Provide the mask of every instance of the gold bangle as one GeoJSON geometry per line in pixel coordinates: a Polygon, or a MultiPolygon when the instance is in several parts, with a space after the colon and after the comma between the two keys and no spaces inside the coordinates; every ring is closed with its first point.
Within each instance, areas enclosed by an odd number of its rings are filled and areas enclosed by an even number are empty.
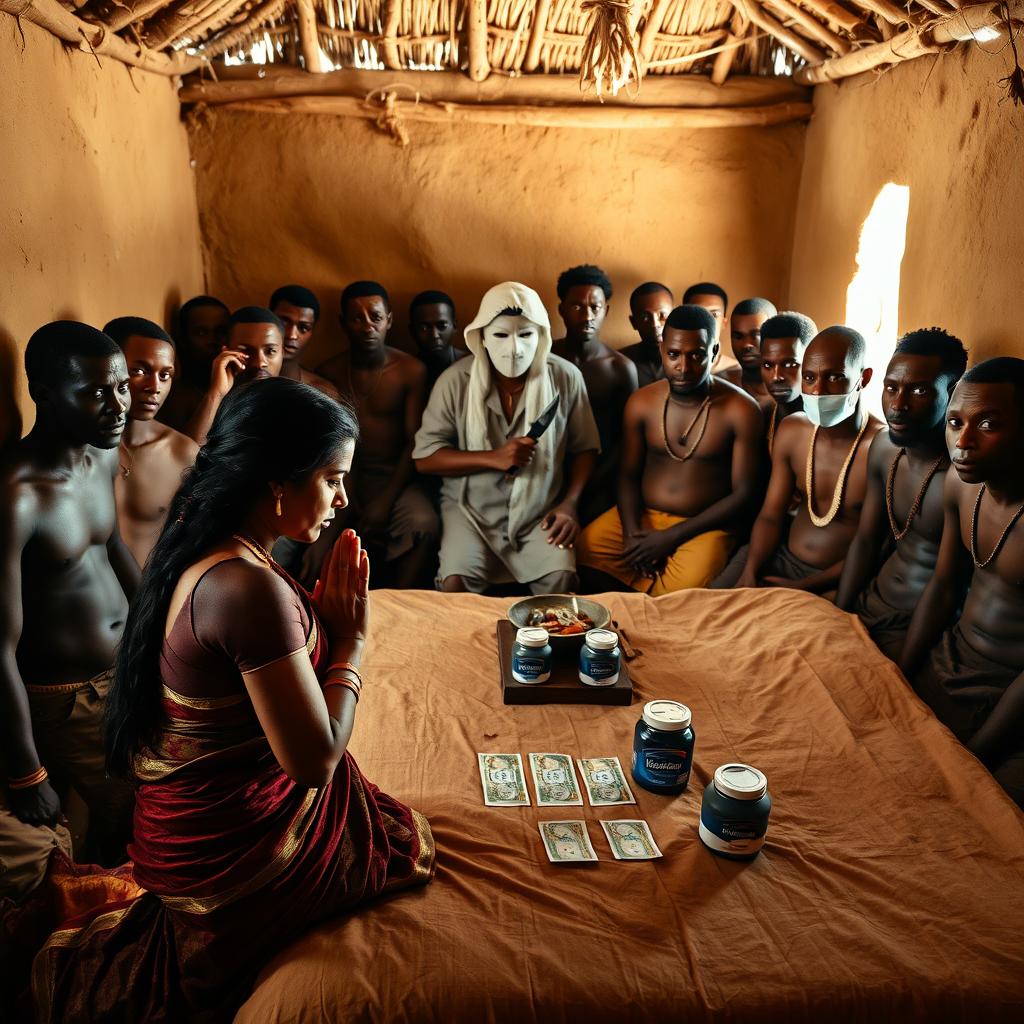
{"type": "Polygon", "coordinates": [[[40,766],[36,771],[26,776],[16,779],[8,780],[8,788],[11,790],[18,790],[30,788],[40,784],[48,779],[48,773],[45,767],[40,766]]]}
{"type": "Polygon", "coordinates": [[[360,673],[357,667],[350,662],[338,662],[328,665],[327,674],[334,670],[342,670],[351,672],[361,686],[363,681],[360,673]]]}
{"type": "Polygon", "coordinates": [[[325,690],[330,687],[343,687],[353,693],[357,703],[360,697],[359,687],[353,681],[344,679],[338,680],[330,680],[324,683],[322,688],[325,690]]]}

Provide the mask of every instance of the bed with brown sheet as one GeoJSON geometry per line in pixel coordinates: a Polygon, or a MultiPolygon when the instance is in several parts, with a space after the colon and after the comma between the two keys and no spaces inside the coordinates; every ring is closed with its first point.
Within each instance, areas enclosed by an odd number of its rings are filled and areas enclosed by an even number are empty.
{"type": "Polygon", "coordinates": [[[638,595],[608,595],[602,599],[642,654],[631,663],[635,694],[632,707],[502,706],[496,665],[494,625],[511,601],[415,592],[375,592],[364,689],[352,748],[366,776],[428,816],[437,840],[437,875],[426,889],[402,893],[313,931],[268,964],[236,1019],[245,1024],[342,1021],[441,1022],[808,1021],[965,1021],[1006,1022],[1024,1020],[1024,816],[916,697],[854,619],[824,601],[793,591],[684,592],[654,600],[638,595]],[[490,808],[483,806],[475,753],[557,751],[579,756],[618,755],[628,772],[634,727],[644,700],[677,698],[692,708],[697,739],[691,787],[679,797],[658,796],[634,786],[638,808],[490,808]],[[765,771],[774,803],[764,852],[749,864],[714,857],[696,837],[701,792],[717,765],[738,759],[765,771]],[[539,819],[586,818],[599,864],[551,865],[536,830],[539,819]],[[615,862],[597,821],[630,816],[646,818],[665,857],[649,862],[615,862]]]}

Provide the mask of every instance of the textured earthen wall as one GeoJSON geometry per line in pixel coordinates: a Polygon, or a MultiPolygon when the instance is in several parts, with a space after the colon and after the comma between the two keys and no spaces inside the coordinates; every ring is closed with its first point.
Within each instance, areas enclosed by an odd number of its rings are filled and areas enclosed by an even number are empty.
{"type": "Polygon", "coordinates": [[[807,135],[794,242],[790,295],[793,305],[814,317],[820,324],[840,321],[845,313],[846,289],[854,273],[860,228],[881,188],[889,181],[910,187],[906,250],[900,274],[899,331],[938,324],[960,335],[969,346],[972,362],[998,354],[1024,355],[1020,294],[1024,283],[1024,112],[1006,100],[997,80],[1008,72],[1007,55],[989,56],[974,45],[954,53],[907,62],[877,80],[859,79],[815,90],[815,114],[807,135]]]}
{"type": "Polygon", "coordinates": [[[22,371],[23,345],[38,326],[57,318],[79,319],[100,327],[114,315],[141,315],[162,322],[181,299],[201,290],[203,278],[195,192],[188,146],[172,81],[140,71],[85,53],[65,50],[53,36],[26,21],[19,28],[12,16],[0,15],[0,421],[0,440],[17,432],[19,415],[26,430],[34,418],[22,371]]]}
{"type": "Polygon", "coordinates": [[[636,341],[626,322],[628,294],[642,280],[661,280],[676,291],[700,279],[719,280],[736,299],[757,293],[774,298],[785,296],[804,126],[669,133],[647,130],[603,132],[463,125],[446,127],[409,122],[410,145],[402,149],[365,121],[335,116],[262,114],[212,109],[191,127],[192,152],[197,161],[199,203],[211,290],[232,304],[267,300],[274,286],[293,281],[313,287],[326,311],[308,361],[325,358],[340,343],[335,311],[341,287],[355,278],[379,279],[392,294],[398,326],[392,338],[404,345],[407,301],[420,289],[440,288],[454,295],[462,322],[470,322],[483,291],[500,280],[517,279],[537,288],[556,317],[555,281],[560,271],[576,263],[597,262],[611,275],[616,290],[605,338],[616,345],[636,341]]]}

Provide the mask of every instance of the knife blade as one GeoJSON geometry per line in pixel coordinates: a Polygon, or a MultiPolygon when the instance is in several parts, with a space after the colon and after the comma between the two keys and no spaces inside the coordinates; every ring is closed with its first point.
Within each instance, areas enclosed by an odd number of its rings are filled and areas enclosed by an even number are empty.
{"type": "MultiPolygon", "coordinates": [[[[553,420],[560,404],[560,395],[556,394],[552,401],[531,425],[526,436],[536,441],[542,436],[553,420]]],[[[518,472],[520,467],[512,466],[506,472],[506,477],[514,477],[518,472]]]]}

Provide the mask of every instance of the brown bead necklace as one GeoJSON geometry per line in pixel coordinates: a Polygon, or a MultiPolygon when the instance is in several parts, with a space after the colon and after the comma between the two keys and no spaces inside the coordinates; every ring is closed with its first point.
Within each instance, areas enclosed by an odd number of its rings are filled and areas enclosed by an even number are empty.
{"type": "Polygon", "coordinates": [[[895,516],[894,503],[894,488],[898,465],[901,459],[906,453],[906,448],[900,448],[892,461],[887,478],[885,496],[889,520],[893,535],[897,542],[901,541],[907,534],[915,517],[918,513],[931,480],[946,460],[946,455],[940,455],[929,469],[924,478],[921,486],[911,506],[909,515],[902,529],[898,527],[895,516]]]}
{"type": "Polygon", "coordinates": [[[773,444],[777,425],[779,410],[779,402],[773,402],[773,408],[767,438],[769,456],[773,451],[773,444]]]}
{"type": "Polygon", "coordinates": [[[679,444],[686,446],[688,437],[699,420],[704,416],[703,422],[694,443],[683,456],[678,456],[672,451],[668,438],[668,413],[671,391],[667,392],[663,412],[663,442],[665,452],[675,461],[681,463],[687,461],[694,456],[703,438],[710,418],[711,394],[711,385],[709,384],[708,394],[688,426],[680,435],[679,444]]]}
{"type": "Polygon", "coordinates": [[[981,503],[982,497],[986,490],[988,484],[982,484],[977,497],[972,516],[971,525],[971,553],[975,567],[980,568],[986,567],[994,560],[1001,549],[1010,532],[1016,523],[1024,513],[1024,504],[1021,505],[1011,517],[1002,532],[989,556],[984,560],[979,560],[977,552],[977,518],[981,503]]]}
{"type": "Polygon", "coordinates": [[[841,507],[848,475],[857,450],[870,420],[866,415],[864,422],[851,447],[838,476],[829,510],[824,517],[817,515],[813,508],[814,482],[814,451],[816,438],[820,427],[815,426],[808,452],[805,475],[806,504],[811,522],[815,527],[823,528],[831,524],[836,517],[841,507]]]}

